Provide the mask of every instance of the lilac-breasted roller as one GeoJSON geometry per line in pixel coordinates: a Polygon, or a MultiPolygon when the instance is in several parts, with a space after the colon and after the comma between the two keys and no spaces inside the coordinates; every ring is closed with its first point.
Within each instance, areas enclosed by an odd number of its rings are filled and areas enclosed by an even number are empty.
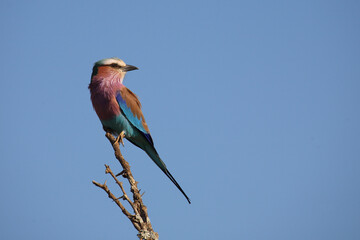
{"type": "Polygon", "coordinates": [[[89,86],[92,104],[103,126],[103,129],[119,136],[121,143],[123,136],[132,143],[146,152],[148,155],[184,195],[189,203],[191,203],[188,197],[171,174],[164,163],[159,156],[155,148],[150,132],[143,115],[140,102],[136,95],[122,84],[126,73],[133,70],[139,69],[134,66],[125,64],[121,59],[115,58],[109,58],[98,61],[94,65],[89,86]]]}

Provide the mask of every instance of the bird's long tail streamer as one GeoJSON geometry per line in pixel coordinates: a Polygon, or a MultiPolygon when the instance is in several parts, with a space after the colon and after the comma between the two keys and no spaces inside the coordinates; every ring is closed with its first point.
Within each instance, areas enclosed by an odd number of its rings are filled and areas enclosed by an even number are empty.
{"type": "Polygon", "coordinates": [[[191,203],[191,202],[189,198],[180,186],[175,179],[167,169],[165,170],[162,169],[163,171],[166,175],[174,184],[182,193],[185,197],[189,203],[190,205],[191,203]]]}
{"type": "Polygon", "coordinates": [[[189,203],[190,205],[191,203],[191,202],[189,198],[185,193],[183,190],[172,175],[171,174],[167,168],[165,164],[161,159],[158,154],[156,150],[153,146],[151,146],[145,149],[146,152],[149,156],[155,163],[165,174],[173,183],[181,192],[185,197],[189,203]]]}

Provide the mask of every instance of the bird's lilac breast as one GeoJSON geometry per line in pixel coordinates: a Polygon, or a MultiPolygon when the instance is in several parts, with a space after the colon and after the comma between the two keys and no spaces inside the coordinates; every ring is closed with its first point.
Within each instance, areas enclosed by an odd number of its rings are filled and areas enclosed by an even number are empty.
{"type": "Polygon", "coordinates": [[[93,106],[100,120],[106,120],[111,119],[116,116],[120,114],[121,114],[118,104],[115,98],[113,99],[108,99],[101,97],[103,96],[96,96],[95,94],[93,98],[92,96],[92,100],[93,106]]]}
{"type": "Polygon", "coordinates": [[[110,83],[98,78],[95,76],[92,81],[89,87],[90,88],[92,104],[100,120],[108,120],[113,118],[121,113],[120,108],[115,97],[115,93],[120,90],[124,86],[120,83],[114,82],[110,83]]]}

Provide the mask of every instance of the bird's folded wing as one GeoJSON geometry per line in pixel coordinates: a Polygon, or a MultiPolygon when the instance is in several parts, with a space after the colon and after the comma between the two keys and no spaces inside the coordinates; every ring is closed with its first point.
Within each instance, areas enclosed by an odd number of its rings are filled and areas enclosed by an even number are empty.
{"type": "Polygon", "coordinates": [[[125,87],[123,87],[116,93],[116,98],[122,112],[130,123],[135,127],[142,133],[143,133],[146,139],[153,145],[153,141],[150,135],[149,129],[145,121],[143,114],[141,110],[141,106],[140,102],[135,94],[125,87]]]}

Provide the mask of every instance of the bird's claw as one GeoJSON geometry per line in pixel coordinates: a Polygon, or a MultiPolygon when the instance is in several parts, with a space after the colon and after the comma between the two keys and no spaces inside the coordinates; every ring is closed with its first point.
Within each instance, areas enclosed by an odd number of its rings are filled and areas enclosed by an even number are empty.
{"type": "Polygon", "coordinates": [[[124,146],[123,138],[125,137],[125,133],[123,130],[118,136],[115,141],[115,143],[120,143],[124,146]]]}

